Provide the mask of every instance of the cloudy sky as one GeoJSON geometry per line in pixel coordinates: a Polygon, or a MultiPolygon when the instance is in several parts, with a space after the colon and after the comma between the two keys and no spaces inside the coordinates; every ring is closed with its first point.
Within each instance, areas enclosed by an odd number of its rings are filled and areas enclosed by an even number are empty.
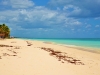
{"type": "Polygon", "coordinates": [[[11,30],[11,34],[12,36],[23,37],[43,38],[100,38],[100,0],[40,0],[42,1],[38,0],[0,0],[0,24],[2,24],[4,23],[9,26],[11,30]]]}

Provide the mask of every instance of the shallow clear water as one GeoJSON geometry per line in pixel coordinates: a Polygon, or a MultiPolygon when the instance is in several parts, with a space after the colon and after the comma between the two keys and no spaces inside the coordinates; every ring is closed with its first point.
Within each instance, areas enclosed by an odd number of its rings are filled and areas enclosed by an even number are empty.
{"type": "Polygon", "coordinates": [[[30,38],[32,39],[28,38],[27,39],[33,40],[37,40],[49,42],[54,42],[59,44],[72,45],[79,46],[86,47],[99,48],[100,50],[100,38],[79,38],[65,39],[36,39],[30,38]]]}

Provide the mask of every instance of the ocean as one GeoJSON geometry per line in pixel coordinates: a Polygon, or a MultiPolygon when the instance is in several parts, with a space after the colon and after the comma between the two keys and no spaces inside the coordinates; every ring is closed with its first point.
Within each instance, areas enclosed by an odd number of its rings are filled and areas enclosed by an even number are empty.
{"type": "Polygon", "coordinates": [[[57,39],[59,38],[49,39],[45,38],[47,39],[37,39],[31,38],[27,38],[25,39],[33,40],[37,40],[47,42],[53,42],[59,44],[70,45],[84,47],[91,48],[95,48],[100,49],[100,38],[67,38],[65,39],[66,38],[62,39],[64,38],[57,39]]]}

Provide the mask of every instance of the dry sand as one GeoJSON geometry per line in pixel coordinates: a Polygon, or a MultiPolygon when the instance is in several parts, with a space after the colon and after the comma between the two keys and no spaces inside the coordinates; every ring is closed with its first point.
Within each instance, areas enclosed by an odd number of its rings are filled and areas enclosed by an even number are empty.
{"type": "Polygon", "coordinates": [[[21,40],[19,39],[7,39],[5,40],[0,40],[0,75],[100,75],[100,54],[86,51],[81,50],[74,48],[62,46],[56,44],[50,43],[44,43],[40,41],[21,40]]]}

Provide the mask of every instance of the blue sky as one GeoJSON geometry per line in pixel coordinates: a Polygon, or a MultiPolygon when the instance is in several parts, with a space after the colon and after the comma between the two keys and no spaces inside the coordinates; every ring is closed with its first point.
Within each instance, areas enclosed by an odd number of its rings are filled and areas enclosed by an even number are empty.
{"type": "Polygon", "coordinates": [[[2,24],[4,23],[10,27],[11,31],[11,36],[24,37],[42,38],[100,38],[100,0],[41,0],[43,1],[37,0],[0,0],[0,24],[2,24]]]}

